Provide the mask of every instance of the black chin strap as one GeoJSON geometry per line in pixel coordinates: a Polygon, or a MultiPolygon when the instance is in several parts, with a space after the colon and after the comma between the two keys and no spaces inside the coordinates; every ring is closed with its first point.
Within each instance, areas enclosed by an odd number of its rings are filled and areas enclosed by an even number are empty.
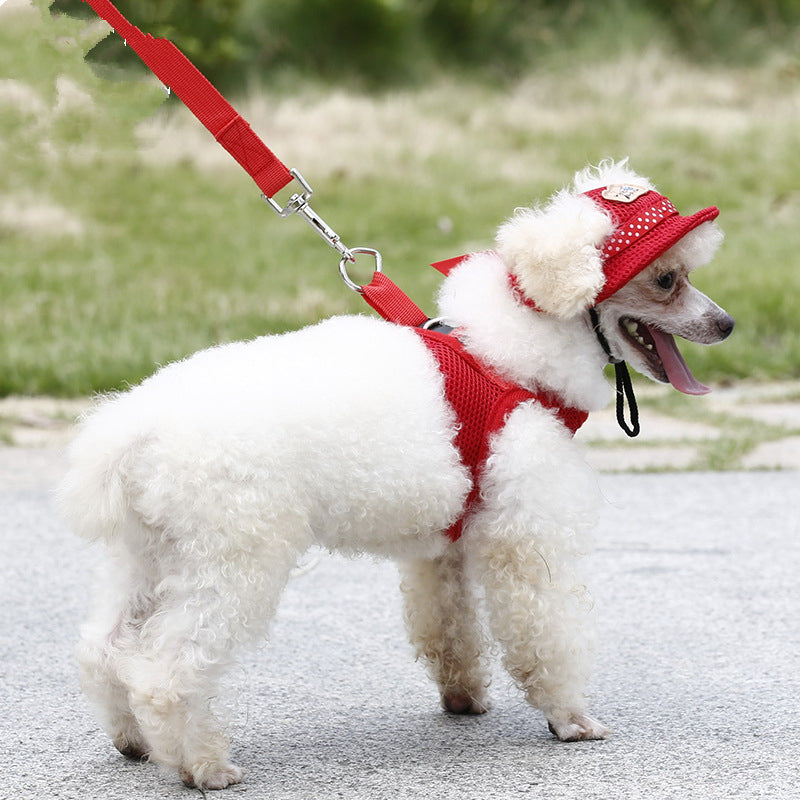
{"type": "Polygon", "coordinates": [[[610,363],[614,365],[616,377],[616,416],[618,424],[629,437],[636,437],[640,431],[637,405],[629,372],[625,361],[612,355],[608,342],[599,324],[599,318],[595,307],[590,307],[589,312],[593,330],[601,346],[608,357],[610,363]],[[626,398],[630,409],[630,426],[625,418],[625,402],[626,398]]]}

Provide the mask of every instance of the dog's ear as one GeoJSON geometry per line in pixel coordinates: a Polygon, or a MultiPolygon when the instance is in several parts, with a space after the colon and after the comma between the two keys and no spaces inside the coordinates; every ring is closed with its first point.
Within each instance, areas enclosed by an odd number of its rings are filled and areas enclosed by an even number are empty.
{"type": "Polygon", "coordinates": [[[572,317],[589,307],[602,289],[604,282],[602,244],[614,229],[611,218],[588,197],[565,190],[554,195],[545,207],[518,209],[513,217],[500,227],[497,236],[497,249],[507,268],[515,277],[522,293],[541,310],[562,318],[572,317]]]}

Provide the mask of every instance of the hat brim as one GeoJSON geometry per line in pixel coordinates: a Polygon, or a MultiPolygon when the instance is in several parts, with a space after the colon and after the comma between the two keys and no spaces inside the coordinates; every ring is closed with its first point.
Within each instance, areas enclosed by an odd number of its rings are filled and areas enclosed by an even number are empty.
{"type": "Polygon", "coordinates": [[[672,215],[660,222],[644,237],[630,245],[620,252],[605,259],[603,269],[606,276],[606,282],[594,303],[599,303],[607,299],[690,232],[702,224],[714,220],[720,212],[717,207],[709,207],[689,216],[672,215]]]}

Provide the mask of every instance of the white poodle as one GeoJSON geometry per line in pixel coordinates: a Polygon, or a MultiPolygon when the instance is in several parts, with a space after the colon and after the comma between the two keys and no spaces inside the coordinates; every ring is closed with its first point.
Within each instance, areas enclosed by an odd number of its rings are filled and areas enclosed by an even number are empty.
{"type": "Polygon", "coordinates": [[[119,752],[176,769],[186,784],[213,790],[240,781],[241,770],[229,762],[225,727],[211,708],[219,680],[236,659],[238,647],[262,641],[293,566],[310,546],[392,557],[401,564],[408,631],[417,653],[425,659],[450,713],[481,713],[487,710],[485,644],[474,589],[485,599],[489,632],[502,647],[504,664],[531,704],[543,711],[554,734],[564,740],[603,738],[608,730],[585,713],[590,633],[584,628],[588,597],[574,566],[596,506],[597,486],[570,435],[587,413],[607,405],[613,394],[602,373],[609,360],[628,360],[639,372],[689,393],[704,392],[675,348],[671,333],[708,345],[726,338],[734,320],[688,283],[689,270],[709,260],[721,240],[711,208],[685,218],[623,161],[579,172],[573,186],[533,209],[521,210],[499,230],[496,252],[472,254],[451,271],[440,290],[439,313],[454,330],[432,333],[366,316],[334,318],[296,332],[215,347],[165,367],[131,391],[104,399],[84,422],[71,449],[71,467],[59,492],[62,511],[81,536],[106,542],[110,557],[78,651],[84,689],[119,752]],[[497,391],[492,401],[476,400],[478,421],[467,419],[456,395],[465,370],[497,391]],[[452,341],[462,377],[446,377],[442,351],[452,341]]]}

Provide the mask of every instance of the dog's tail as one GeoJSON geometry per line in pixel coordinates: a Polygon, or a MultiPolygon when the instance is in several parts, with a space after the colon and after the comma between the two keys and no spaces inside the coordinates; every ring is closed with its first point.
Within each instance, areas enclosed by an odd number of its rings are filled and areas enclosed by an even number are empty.
{"type": "Polygon", "coordinates": [[[131,444],[129,432],[114,424],[113,414],[107,414],[108,406],[104,404],[98,406],[83,419],[77,435],[69,447],[69,469],[56,491],[56,504],[61,515],[77,534],[91,541],[102,540],[111,541],[129,517],[130,507],[124,484],[124,461],[131,444]]]}

